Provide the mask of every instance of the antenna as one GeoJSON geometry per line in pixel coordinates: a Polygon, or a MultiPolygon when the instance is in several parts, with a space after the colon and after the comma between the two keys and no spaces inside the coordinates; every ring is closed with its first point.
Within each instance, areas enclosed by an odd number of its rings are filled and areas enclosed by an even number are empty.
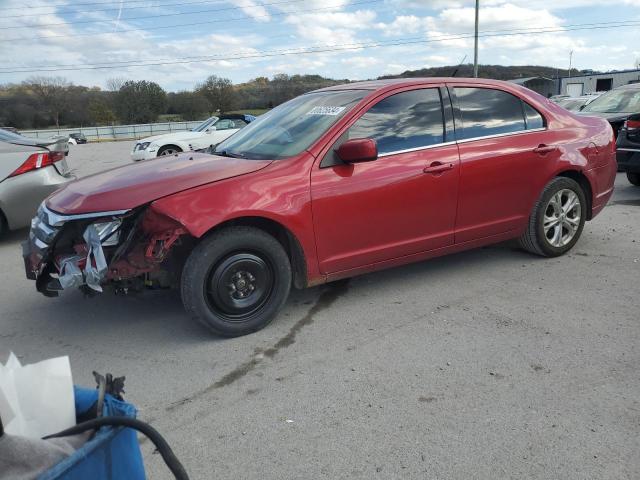
{"type": "Polygon", "coordinates": [[[458,65],[455,69],[450,76],[453,77],[455,77],[460,67],[466,59],[467,57],[466,53],[458,65]]]}

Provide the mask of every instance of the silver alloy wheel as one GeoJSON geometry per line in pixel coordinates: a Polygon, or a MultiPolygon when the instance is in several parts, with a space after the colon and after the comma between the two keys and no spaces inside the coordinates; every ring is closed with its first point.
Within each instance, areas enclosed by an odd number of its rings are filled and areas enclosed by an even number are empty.
{"type": "Polygon", "coordinates": [[[548,202],[544,214],[543,225],[545,237],[550,245],[557,248],[563,247],[570,243],[575,236],[580,226],[581,214],[581,206],[579,197],[575,192],[569,189],[562,189],[555,193],[548,202]]]}
{"type": "Polygon", "coordinates": [[[179,153],[178,150],[177,150],[173,148],[165,148],[160,152],[160,156],[171,155],[178,153],[179,153]]]}

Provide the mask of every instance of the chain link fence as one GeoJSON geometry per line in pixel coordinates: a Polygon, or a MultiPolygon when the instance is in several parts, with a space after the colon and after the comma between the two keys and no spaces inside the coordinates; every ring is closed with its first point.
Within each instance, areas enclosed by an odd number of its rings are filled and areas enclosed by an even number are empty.
{"type": "Polygon", "coordinates": [[[202,123],[202,121],[190,121],[188,122],[168,122],[148,124],[124,125],[97,127],[70,128],[58,129],[34,130],[21,130],[19,134],[33,138],[46,138],[54,136],[67,136],[73,133],[82,133],[89,141],[112,140],[130,140],[143,138],[149,136],[181,131],[190,130],[202,123]]]}

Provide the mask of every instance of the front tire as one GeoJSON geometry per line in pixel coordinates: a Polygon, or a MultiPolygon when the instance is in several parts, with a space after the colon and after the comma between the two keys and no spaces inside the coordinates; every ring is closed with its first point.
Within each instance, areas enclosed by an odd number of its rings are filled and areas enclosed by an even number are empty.
{"type": "Polygon", "coordinates": [[[587,214],[587,204],[584,192],[578,183],[570,178],[562,177],[557,177],[547,184],[531,213],[527,229],[519,239],[520,247],[532,253],[547,257],[556,257],[562,255],[571,249],[578,240],[582,232],[587,214]]]}
{"type": "Polygon", "coordinates": [[[183,150],[179,147],[175,145],[166,145],[159,149],[157,155],[158,157],[161,156],[171,155],[179,153],[181,153],[183,150]]]}
{"type": "Polygon", "coordinates": [[[636,186],[640,186],[640,173],[632,172],[628,172],[626,173],[628,181],[633,185],[636,186]]]}
{"type": "Polygon", "coordinates": [[[286,301],[291,287],[292,275],[290,261],[283,247],[274,237],[259,229],[251,227],[229,227],[214,233],[202,241],[191,253],[183,269],[181,284],[182,299],[186,310],[193,318],[217,335],[232,337],[249,334],[263,328],[273,320],[286,301]]]}

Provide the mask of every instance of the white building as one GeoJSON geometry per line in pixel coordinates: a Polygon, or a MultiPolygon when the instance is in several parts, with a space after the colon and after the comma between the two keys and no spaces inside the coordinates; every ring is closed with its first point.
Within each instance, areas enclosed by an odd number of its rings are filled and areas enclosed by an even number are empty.
{"type": "Polygon", "coordinates": [[[602,91],[607,91],[623,85],[634,83],[640,83],[640,69],[632,70],[617,71],[605,73],[593,73],[560,78],[560,94],[574,97],[590,93],[602,91]]]}

